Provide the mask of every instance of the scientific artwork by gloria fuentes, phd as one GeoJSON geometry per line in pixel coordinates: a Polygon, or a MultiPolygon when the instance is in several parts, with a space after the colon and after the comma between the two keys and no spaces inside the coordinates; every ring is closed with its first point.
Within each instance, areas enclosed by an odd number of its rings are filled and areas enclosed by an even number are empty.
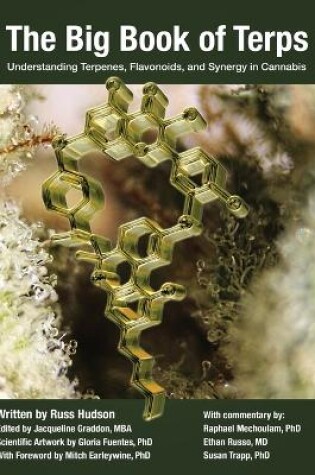
{"type": "Polygon", "coordinates": [[[2,399],[108,399],[143,398],[143,416],[147,421],[162,416],[166,399],[311,399],[315,398],[314,357],[314,257],[315,178],[312,163],[315,150],[315,85],[158,85],[152,82],[142,85],[127,85],[115,76],[102,85],[0,85],[0,318],[1,340],[0,395],[2,399]]]}

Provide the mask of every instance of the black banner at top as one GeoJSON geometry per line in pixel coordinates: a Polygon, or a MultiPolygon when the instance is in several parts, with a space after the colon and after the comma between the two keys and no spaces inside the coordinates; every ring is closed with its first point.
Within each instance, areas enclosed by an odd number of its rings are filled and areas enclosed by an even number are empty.
{"type": "Polygon", "coordinates": [[[207,3],[198,0],[190,4],[166,3],[161,1],[153,5],[147,2],[117,4],[95,1],[90,4],[80,4],[69,2],[61,6],[25,4],[2,15],[0,23],[0,35],[1,55],[1,83],[102,83],[105,77],[118,74],[125,82],[136,83],[152,80],[162,83],[313,83],[315,78],[313,17],[310,11],[299,5],[282,5],[265,2],[261,5],[241,2],[234,5],[207,3]]]}

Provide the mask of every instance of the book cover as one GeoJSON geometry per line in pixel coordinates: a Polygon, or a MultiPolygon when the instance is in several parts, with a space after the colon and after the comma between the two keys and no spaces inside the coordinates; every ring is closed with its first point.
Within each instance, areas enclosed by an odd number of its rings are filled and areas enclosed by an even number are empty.
{"type": "Polygon", "coordinates": [[[0,97],[0,467],[3,473],[99,473],[103,470],[110,475],[159,473],[238,474],[294,473],[312,461],[315,386],[314,375],[314,208],[315,204],[314,151],[315,102],[313,21],[309,6],[242,2],[233,5],[196,2],[191,4],[167,3],[106,4],[96,1],[87,4],[9,4],[0,21],[1,74],[0,97]]]}

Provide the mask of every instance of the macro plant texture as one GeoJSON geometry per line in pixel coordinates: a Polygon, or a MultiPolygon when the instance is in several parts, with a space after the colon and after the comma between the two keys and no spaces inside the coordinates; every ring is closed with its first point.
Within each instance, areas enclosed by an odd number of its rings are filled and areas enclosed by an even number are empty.
{"type": "Polygon", "coordinates": [[[0,168],[1,172],[0,225],[0,330],[1,334],[0,349],[1,360],[0,377],[0,398],[75,398],[75,388],[66,375],[68,368],[71,363],[70,355],[76,343],[64,341],[57,328],[57,319],[60,315],[56,305],[57,295],[54,289],[55,276],[48,274],[46,266],[50,259],[49,255],[43,248],[38,238],[43,231],[40,224],[28,224],[21,218],[19,206],[6,196],[6,186],[16,175],[24,169],[26,161],[31,158],[35,146],[49,141],[53,133],[53,128],[48,134],[48,129],[41,134],[36,131],[35,119],[23,116],[24,103],[31,97],[31,91],[13,86],[0,86],[0,115],[1,133],[0,168]]]}
{"type": "Polygon", "coordinates": [[[314,322],[315,303],[313,297],[315,289],[314,261],[315,257],[314,235],[315,231],[315,195],[311,193],[298,225],[292,226],[291,232],[279,241],[280,262],[273,270],[265,273],[255,282],[244,300],[242,314],[237,325],[232,329],[233,335],[229,356],[233,359],[237,376],[236,383],[241,393],[252,398],[315,398],[314,355],[315,329],[314,322]]]}
{"type": "MultiPolygon", "coordinates": [[[[180,302],[170,302],[165,305],[163,324],[143,332],[141,345],[157,359],[152,376],[165,389],[169,398],[315,398],[314,365],[314,231],[315,85],[178,85],[162,86],[170,100],[170,115],[177,115],[187,104],[197,108],[209,125],[204,132],[181,138],[177,144],[179,153],[198,145],[228,169],[227,188],[231,194],[242,196],[251,209],[246,219],[238,220],[223,207],[214,203],[204,208],[202,235],[176,245],[171,264],[152,273],[152,284],[156,290],[165,282],[175,282],[186,287],[188,296],[180,302]]],[[[2,397],[76,397],[83,393],[86,397],[117,398],[139,397],[130,384],[131,364],[116,351],[120,332],[104,316],[107,296],[89,281],[93,266],[77,261],[72,248],[48,247],[52,227],[56,233],[69,232],[69,222],[45,212],[40,195],[41,183],[55,170],[53,149],[49,145],[58,132],[67,133],[69,127],[44,126],[44,122],[62,123],[62,117],[54,113],[54,103],[65,99],[69,112],[68,124],[75,123],[79,126],[68,134],[80,132],[86,108],[104,102],[104,86],[84,86],[75,96],[75,86],[42,88],[43,98],[31,87],[4,86],[0,93],[1,221],[1,323],[3,327],[0,351],[7,362],[0,371],[2,397]],[[26,103],[30,114],[36,106],[39,122],[24,111],[26,103]],[[42,387],[43,375],[50,373],[51,382],[42,387]],[[19,335],[28,336],[20,342],[19,335]]],[[[170,165],[166,162],[151,170],[135,158],[114,163],[95,151],[83,158],[82,165],[85,172],[101,183],[105,191],[106,213],[99,212],[92,224],[93,231],[116,241],[118,226],[145,216],[157,222],[162,229],[172,226],[182,214],[183,198],[169,185],[170,165]]],[[[156,132],[152,128],[144,139],[149,146],[156,140],[156,132]]],[[[128,267],[121,267],[121,277],[128,280],[128,267]]],[[[132,86],[137,102],[142,86],[132,86]]],[[[74,204],[77,196],[69,197],[74,204]]]]}

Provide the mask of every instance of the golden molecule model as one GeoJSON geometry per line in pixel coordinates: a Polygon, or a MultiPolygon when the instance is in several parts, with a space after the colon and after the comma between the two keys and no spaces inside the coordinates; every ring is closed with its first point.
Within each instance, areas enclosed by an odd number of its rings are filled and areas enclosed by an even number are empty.
{"type": "Polygon", "coordinates": [[[84,133],[66,139],[62,137],[56,138],[53,144],[59,169],[43,183],[43,196],[46,207],[68,218],[71,231],[52,236],[53,242],[67,246],[89,247],[88,251],[80,249],[77,253],[77,258],[93,263],[95,267],[92,276],[93,282],[107,292],[106,316],[120,328],[120,338],[118,350],[132,362],[133,367],[131,383],[145,398],[144,419],[150,420],[162,415],[166,396],[165,391],[152,377],[153,357],[139,345],[142,331],[160,324],[162,320],[164,305],[167,301],[184,299],[185,287],[172,283],[164,283],[158,291],[150,286],[150,277],[153,270],[171,263],[174,246],[176,242],[198,235],[202,232],[202,217],[204,205],[217,199],[223,202],[236,217],[243,218],[248,214],[248,207],[239,196],[229,194],[225,189],[226,171],[220,163],[200,148],[192,148],[180,153],[176,149],[177,140],[185,134],[199,131],[206,127],[206,122],[195,108],[186,108],[181,115],[165,119],[165,115],[168,99],[155,83],[149,83],[144,86],[141,110],[128,115],[128,109],[133,97],[132,93],[119,78],[113,77],[107,80],[108,102],[87,112],[84,133]],[[164,229],[151,219],[144,217],[125,223],[119,227],[117,243],[114,248],[106,237],[91,233],[90,221],[103,206],[104,196],[100,183],[80,172],[79,165],[84,155],[94,150],[102,151],[116,161],[134,156],[149,167],[155,167],[166,160],[171,160],[170,184],[185,196],[183,213],[172,227],[164,229]],[[118,266],[126,262],[131,266],[131,274],[127,283],[121,283],[118,266]],[[81,191],[83,197],[73,206],[68,206],[66,194],[72,189],[81,191]],[[158,130],[157,139],[151,144],[144,143],[144,135],[152,128],[158,130]],[[139,242],[144,235],[150,235],[145,256],[139,250],[139,242]],[[194,177],[202,174],[202,184],[194,183],[194,177]]]}

